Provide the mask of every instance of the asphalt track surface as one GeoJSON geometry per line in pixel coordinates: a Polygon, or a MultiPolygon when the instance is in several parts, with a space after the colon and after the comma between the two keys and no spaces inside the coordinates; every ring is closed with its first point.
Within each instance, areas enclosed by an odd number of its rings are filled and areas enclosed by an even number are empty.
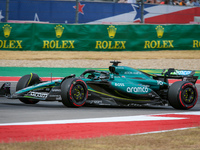
{"type": "MultiPolygon", "coordinates": [[[[196,85],[198,90],[199,95],[197,104],[192,109],[188,110],[177,110],[173,108],[170,106],[148,107],[136,107],[132,108],[116,107],[89,107],[73,108],[69,108],[65,107],[62,103],[58,102],[40,102],[36,104],[32,105],[28,104],[24,104],[18,100],[17,99],[11,100],[13,99],[7,99],[4,97],[0,97],[0,123],[10,123],[25,122],[40,121],[61,120],[80,119],[95,118],[112,117],[127,116],[146,115],[153,114],[174,113],[178,113],[198,111],[200,110],[200,85],[196,85]]],[[[11,85],[11,92],[15,91],[16,82],[12,82],[11,85]]],[[[0,87],[3,83],[4,82],[0,82],[0,87]]]]}

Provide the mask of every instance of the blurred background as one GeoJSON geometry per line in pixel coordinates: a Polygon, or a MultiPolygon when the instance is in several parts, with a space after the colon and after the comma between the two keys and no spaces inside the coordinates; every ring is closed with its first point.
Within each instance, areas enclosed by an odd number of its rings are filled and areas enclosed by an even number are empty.
{"type": "Polygon", "coordinates": [[[27,22],[50,23],[61,23],[72,24],[76,23],[97,24],[133,24],[137,23],[156,24],[199,24],[200,20],[200,9],[198,0],[80,0],[17,0],[0,0],[0,22],[17,22],[22,23],[27,22]]]}

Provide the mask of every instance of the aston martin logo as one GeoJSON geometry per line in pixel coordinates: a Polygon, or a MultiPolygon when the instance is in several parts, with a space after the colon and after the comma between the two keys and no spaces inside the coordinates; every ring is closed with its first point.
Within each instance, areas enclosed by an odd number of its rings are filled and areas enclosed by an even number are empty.
{"type": "Polygon", "coordinates": [[[12,27],[9,26],[11,25],[6,24],[6,26],[5,24],[3,28],[2,26],[4,33],[4,35],[7,39],[10,35],[12,27]]]}
{"type": "Polygon", "coordinates": [[[111,26],[113,25],[110,26],[107,28],[109,37],[112,38],[114,38],[116,33],[117,28],[114,27],[116,26],[111,26]]]}
{"type": "Polygon", "coordinates": [[[155,29],[156,29],[158,38],[162,38],[162,37],[164,33],[164,28],[162,26],[158,25],[155,29]]]}
{"type": "Polygon", "coordinates": [[[63,25],[56,25],[55,30],[57,39],[58,38],[60,38],[61,37],[63,33],[64,27],[61,26],[63,25]]]}

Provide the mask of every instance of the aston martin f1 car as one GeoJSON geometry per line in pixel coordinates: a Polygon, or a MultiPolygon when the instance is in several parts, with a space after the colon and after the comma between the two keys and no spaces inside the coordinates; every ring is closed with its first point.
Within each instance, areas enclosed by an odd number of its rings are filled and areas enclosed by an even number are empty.
{"type": "Polygon", "coordinates": [[[49,81],[42,81],[38,75],[34,73],[22,76],[16,86],[16,92],[10,95],[10,83],[3,84],[0,90],[1,95],[7,95],[7,98],[13,99],[17,99],[26,104],[35,104],[41,101],[57,101],[61,102],[68,107],[80,107],[84,105],[92,105],[115,106],[121,106],[166,105],[170,105],[176,109],[189,109],[195,106],[198,99],[198,93],[195,84],[197,80],[198,76],[194,76],[195,71],[189,70],[177,70],[172,68],[163,70],[160,74],[149,74],[133,68],[125,66],[119,66],[120,61],[111,61],[112,65],[109,67],[109,71],[89,70],[84,71],[78,78],[73,74],[65,77],[65,78],[49,81]],[[169,79],[179,79],[181,80],[171,84],[167,83],[169,79]]]}

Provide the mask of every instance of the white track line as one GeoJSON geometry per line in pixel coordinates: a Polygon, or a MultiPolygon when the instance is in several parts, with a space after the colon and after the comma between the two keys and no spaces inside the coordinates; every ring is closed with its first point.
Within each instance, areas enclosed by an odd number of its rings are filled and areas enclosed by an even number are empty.
{"type": "Polygon", "coordinates": [[[157,133],[161,133],[173,131],[177,131],[190,129],[199,128],[197,127],[190,127],[186,128],[181,128],[169,130],[165,130],[155,131],[140,133],[132,134],[127,134],[130,135],[141,135],[146,134],[157,133]]]}
{"type": "Polygon", "coordinates": [[[190,112],[178,113],[171,113],[159,114],[145,115],[131,116],[113,117],[96,118],[82,119],[63,120],[57,120],[43,121],[27,122],[9,123],[1,123],[0,126],[17,125],[37,125],[54,124],[61,124],[78,123],[94,123],[111,122],[118,122],[135,121],[148,121],[165,120],[177,120],[188,119],[186,118],[180,117],[182,118],[176,117],[165,117],[155,116],[158,115],[177,114],[184,115],[200,115],[200,111],[196,111],[194,112],[188,111],[190,112]]]}

